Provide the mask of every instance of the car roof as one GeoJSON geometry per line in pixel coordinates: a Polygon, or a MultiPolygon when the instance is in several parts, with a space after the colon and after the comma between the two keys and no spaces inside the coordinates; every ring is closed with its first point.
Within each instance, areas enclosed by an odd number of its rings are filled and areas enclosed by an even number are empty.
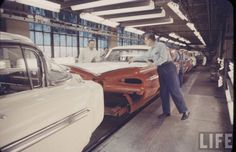
{"type": "Polygon", "coordinates": [[[118,50],[121,49],[119,50],[131,49],[144,50],[148,50],[151,48],[146,45],[128,45],[126,46],[119,46],[111,48],[107,54],[106,54],[105,58],[107,58],[113,50],[118,50]]]}
{"type": "Polygon", "coordinates": [[[115,49],[147,49],[151,48],[146,45],[128,45],[126,46],[121,46],[113,47],[112,50],[115,49]]]}
{"type": "Polygon", "coordinates": [[[22,43],[34,45],[34,43],[27,37],[21,35],[15,34],[4,32],[0,32],[0,41],[9,42],[13,42],[22,43]]]}

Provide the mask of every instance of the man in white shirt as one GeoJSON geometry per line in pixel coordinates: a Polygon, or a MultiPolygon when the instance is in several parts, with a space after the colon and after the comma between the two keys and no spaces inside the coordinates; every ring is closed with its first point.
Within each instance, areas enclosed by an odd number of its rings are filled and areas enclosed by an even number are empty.
{"type": "Polygon", "coordinates": [[[96,62],[101,61],[100,55],[99,51],[98,51],[94,48],[95,46],[95,41],[93,40],[89,40],[88,43],[88,47],[86,48],[81,49],[80,52],[78,62],[86,63],[89,62],[96,62]]]}

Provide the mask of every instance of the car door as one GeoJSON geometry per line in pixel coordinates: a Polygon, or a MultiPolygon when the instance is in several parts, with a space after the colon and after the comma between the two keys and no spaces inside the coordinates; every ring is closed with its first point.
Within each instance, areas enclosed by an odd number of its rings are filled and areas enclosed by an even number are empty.
{"type": "Polygon", "coordinates": [[[61,67],[54,63],[50,63],[49,61],[43,62],[43,59],[35,48],[27,46],[14,46],[1,46],[0,52],[2,60],[9,60],[10,64],[8,67],[6,66],[0,70],[0,83],[3,96],[0,97],[0,147],[1,151],[28,151],[32,152],[53,151],[81,151],[88,142],[93,130],[92,131],[93,118],[91,104],[90,88],[86,84],[74,79],[71,74],[65,71],[61,67]],[[47,81],[51,81],[46,88],[47,81]],[[48,79],[45,78],[47,74],[48,79]]]}

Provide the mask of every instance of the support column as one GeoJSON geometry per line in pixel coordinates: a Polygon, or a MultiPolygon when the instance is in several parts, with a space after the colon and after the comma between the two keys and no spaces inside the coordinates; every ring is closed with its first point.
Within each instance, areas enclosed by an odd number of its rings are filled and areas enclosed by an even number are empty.
{"type": "Polygon", "coordinates": [[[109,49],[117,46],[117,37],[109,37],[108,40],[108,47],[109,49]]]}

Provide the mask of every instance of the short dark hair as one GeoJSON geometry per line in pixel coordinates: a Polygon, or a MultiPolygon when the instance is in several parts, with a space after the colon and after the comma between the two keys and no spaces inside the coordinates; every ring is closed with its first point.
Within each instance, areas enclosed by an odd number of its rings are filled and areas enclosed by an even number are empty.
{"type": "Polygon", "coordinates": [[[150,40],[156,41],[155,34],[153,33],[148,32],[143,34],[143,38],[152,39],[150,40]]]}
{"type": "Polygon", "coordinates": [[[94,42],[96,41],[93,39],[89,39],[88,42],[89,43],[93,41],[94,42]]]}

